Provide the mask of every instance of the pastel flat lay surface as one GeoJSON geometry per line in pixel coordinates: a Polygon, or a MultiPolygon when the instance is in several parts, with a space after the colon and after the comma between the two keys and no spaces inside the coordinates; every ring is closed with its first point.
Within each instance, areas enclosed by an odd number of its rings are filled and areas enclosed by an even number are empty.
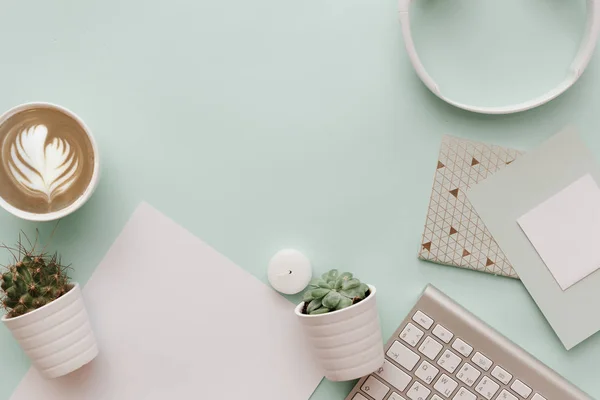
{"type": "MultiPolygon", "coordinates": [[[[280,249],[295,248],[307,255],[318,274],[335,267],[355,273],[362,281],[376,286],[383,336],[389,338],[429,282],[596,398],[600,398],[600,382],[594,374],[600,354],[600,337],[596,335],[567,352],[520,281],[421,261],[415,256],[421,241],[441,139],[447,134],[529,152],[566,125],[576,125],[593,154],[600,157],[600,59],[598,53],[577,85],[556,100],[531,112],[509,116],[484,116],[456,110],[433,96],[416,77],[404,51],[397,15],[397,1],[317,0],[300,2],[289,0],[172,1],[108,0],[101,2],[0,1],[0,42],[2,46],[0,111],[28,101],[49,101],[77,112],[94,133],[100,152],[102,172],[97,191],[85,206],[59,223],[49,248],[60,250],[65,261],[72,263],[74,279],[84,285],[140,201],[145,200],[266,284],[268,259],[280,249]]],[[[533,98],[561,82],[576,51],[585,21],[584,2],[466,0],[416,2],[412,25],[416,44],[427,69],[452,99],[483,105],[503,105],[533,98]]],[[[0,400],[8,399],[30,365],[5,327],[0,327],[0,400]]],[[[26,222],[0,211],[0,241],[13,244],[20,230],[49,237],[56,224],[26,222]]],[[[312,400],[343,399],[354,384],[322,381],[312,400]]],[[[149,295],[153,301],[167,301],[159,290],[149,295]]],[[[168,276],[177,267],[165,266],[168,276]]]]}

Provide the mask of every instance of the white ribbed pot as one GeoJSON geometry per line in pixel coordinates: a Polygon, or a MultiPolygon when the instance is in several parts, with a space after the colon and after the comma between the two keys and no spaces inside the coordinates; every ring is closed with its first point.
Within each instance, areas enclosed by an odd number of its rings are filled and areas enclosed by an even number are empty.
{"type": "Polygon", "coordinates": [[[83,300],[79,284],[76,285],[64,295],[50,303],[36,310],[18,317],[12,318],[2,317],[2,322],[6,325],[39,372],[46,378],[56,378],[74,371],[93,360],[98,354],[97,343],[90,324],[83,300]]]}
{"type": "Polygon", "coordinates": [[[313,351],[314,355],[324,371],[325,377],[332,381],[346,381],[360,378],[373,372],[383,365],[384,361],[383,344],[376,302],[376,287],[369,285],[370,293],[368,297],[356,304],[341,310],[319,315],[307,315],[302,313],[304,302],[300,303],[294,310],[303,327],[305,335],[313,351]]]}

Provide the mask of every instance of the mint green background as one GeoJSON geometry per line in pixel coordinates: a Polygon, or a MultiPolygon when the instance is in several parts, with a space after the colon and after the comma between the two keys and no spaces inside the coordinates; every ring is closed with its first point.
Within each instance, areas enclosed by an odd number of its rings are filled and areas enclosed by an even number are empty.
{"type": "MultiPolygon", "coordinates": [[[[595,154],[600,154],[600,62],[594,61],[579,83],[559,99],[539,109],[513,116],[480,116],[454,109],[431,95],[416,78],[404,52],[394,0],[229,0],[225,1],[191,0],[148,1],[0,0],[0,110],[27,101],[51,101],[73,109],[94,129],[102,155],[102,180],[95,195],[83,209],[62,221],[51,242],[74,267],[73,277],[85,283],[140,200],[146,200],[264,281],[267,259],[281,247],[294,246],[306,252],[319,272],[332,267],[350,270],[378,287],[383,333],[388,338],[429,281],[595,397],[600,397],[600,382],[594,373],[600,356],[599,335],[566,352],[519,281],[421,262],[416,259],[441,136],[446,133],[529,150],[567,124],[577,125],[595,154]]],[[[522,101],[558,84],[576,51],[585,18],[584,2],[549,0],[421,0],[414,15],[416,41],[425,63],[446,93],[456,99],[490,105],[522,101]]],[[[0,399],[8,399],[29,364],[4,327],[0,331],[0,399]]],[[[11,244],[21,228],[31,235],[38,226],[46,238],[54,225],[27,223],[2,212],[0,216],[0,240],[11,244]]],[[[312,399],[343,399],[353,384],[323,382],[312,399]]],[[[174,301],[178,282],[157,277],[157,291],[146,295],[156,301],[174,301]]],[[[176,264],[164,269],[179,280],[176,264]]]]}

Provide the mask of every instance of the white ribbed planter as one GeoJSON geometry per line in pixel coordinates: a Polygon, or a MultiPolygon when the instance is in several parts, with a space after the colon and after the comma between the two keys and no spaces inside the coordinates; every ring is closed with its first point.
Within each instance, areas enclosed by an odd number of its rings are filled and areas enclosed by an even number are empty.
{"type": "Polygon", "coordinates": [[[325,377],[332,381],[346,381],[360,378],[373,372],[384,364],[384,353],[378,313],[376,303],[376,287],[369,285],[370,292],[369,296],[360,302],[347,308],[326,314],[314,315],[301,314],[305,302],[300,303],[295,309],[295,313],[303,326],[307,340],[311,346],[314,355],[323,369],[325,377]]]}
{"type": "Polygon", "coordinates": [[[39,372],[46,378],[56,378],[74,371],[93,360],[98,354],[97,344],[86,311],[79,284],[75,285],[70,291],[56,300],[34,311],[18,317],[8,319],[3,315],[2,322],[6,325],[39,372]]]}

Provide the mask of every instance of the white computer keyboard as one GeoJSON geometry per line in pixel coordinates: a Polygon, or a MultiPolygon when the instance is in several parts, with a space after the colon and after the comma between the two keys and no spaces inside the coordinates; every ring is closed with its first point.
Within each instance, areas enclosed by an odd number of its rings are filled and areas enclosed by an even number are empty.
{"type": "Polygon", "coordinates": [[[399,327],[385,347],[386,357],[384,364],[374,373],[361,379],[345,400],[590,400],[590,397],[502,335],[497,332],[432,286],[428,286],[413,309],[399,327]]]}

